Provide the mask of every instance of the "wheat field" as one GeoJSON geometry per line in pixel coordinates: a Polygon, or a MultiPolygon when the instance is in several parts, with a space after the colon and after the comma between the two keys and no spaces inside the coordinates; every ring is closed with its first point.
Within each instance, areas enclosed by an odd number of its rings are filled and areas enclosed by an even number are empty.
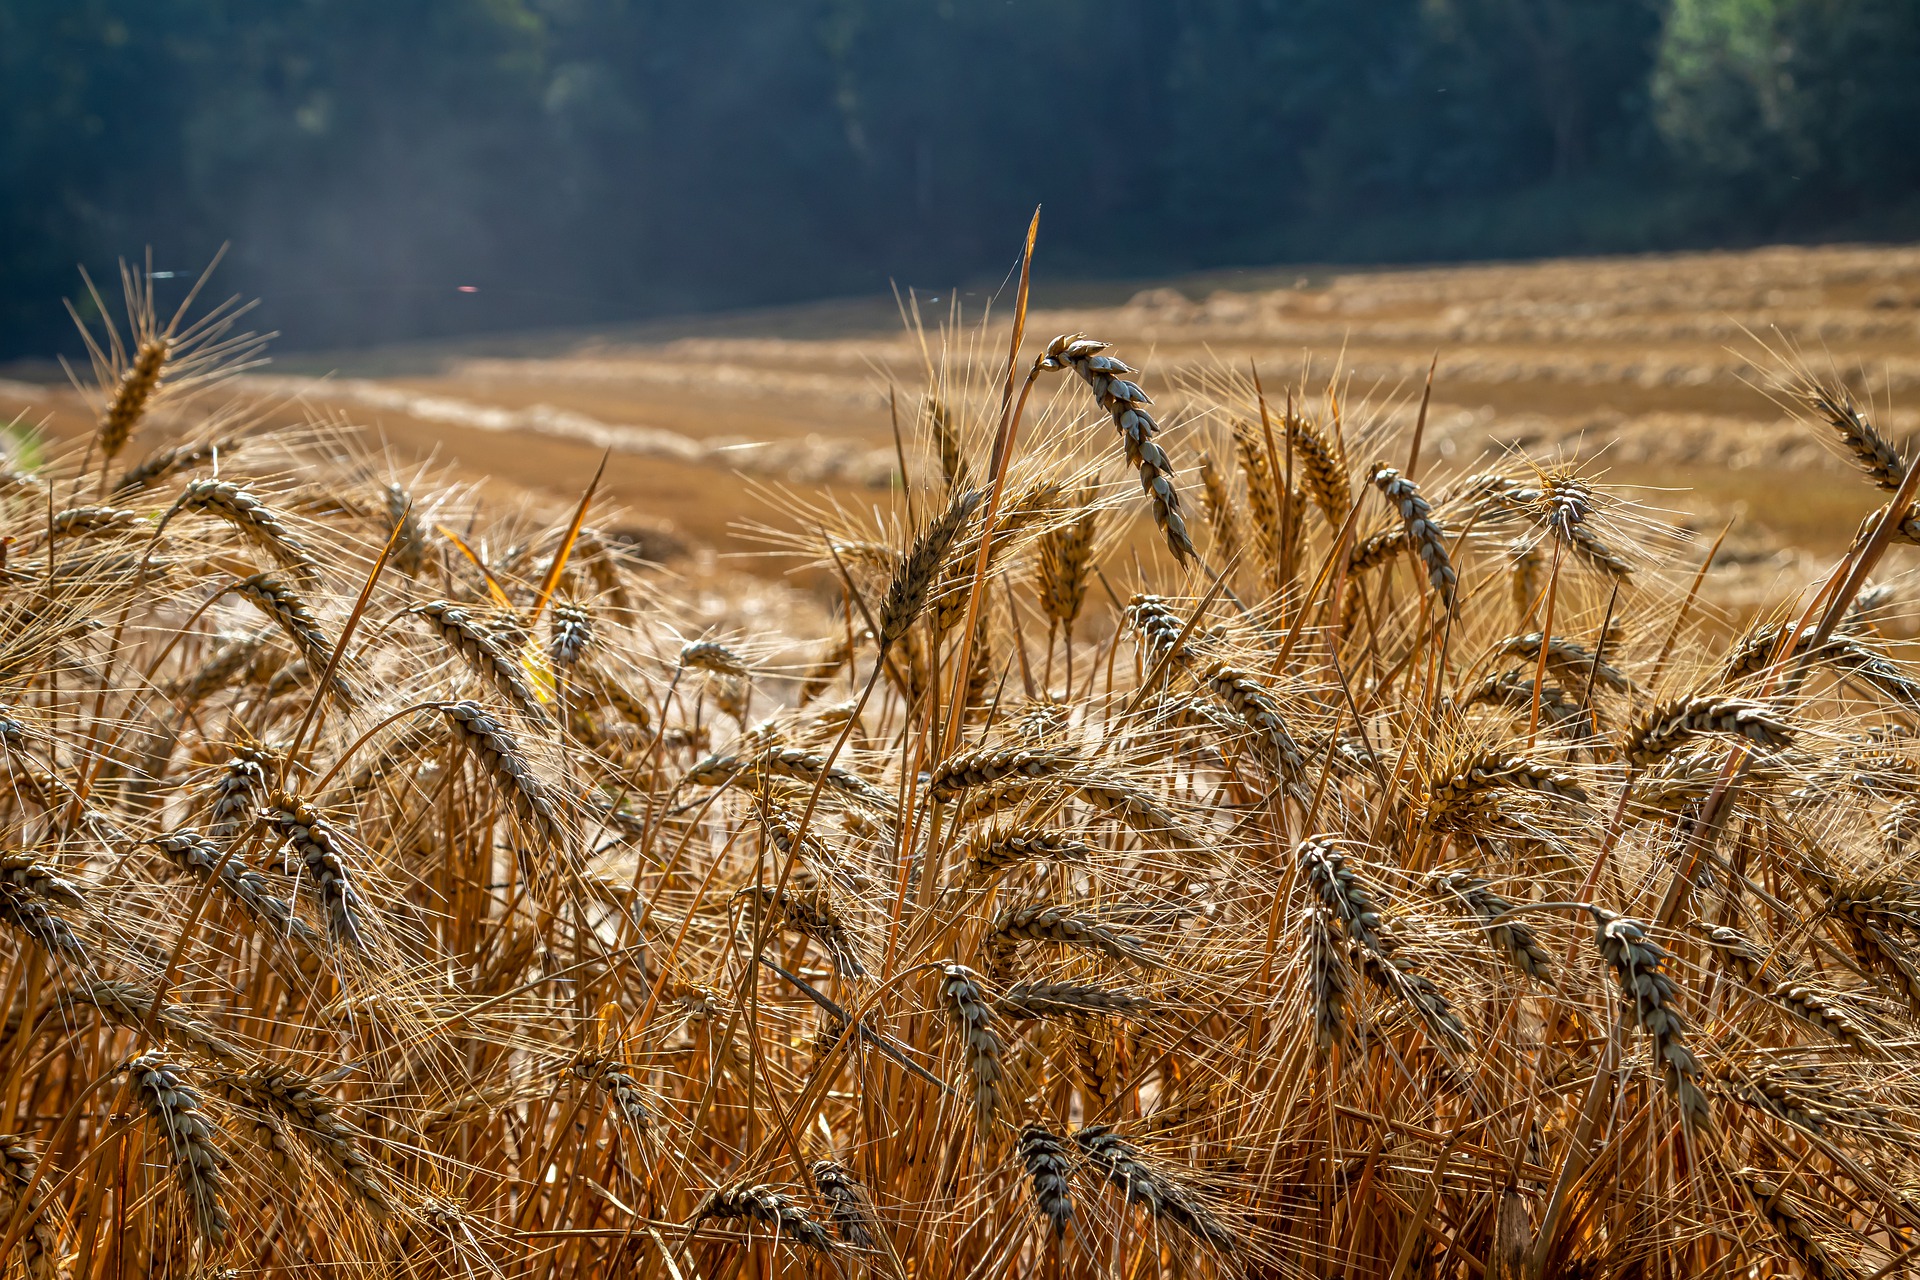
{"type": "Polygon", "coordinates": [[[890,334],[814,314],[821,336],[708,336],[445,358],[432,373],[267,374],[237,302],[160,308],[141,269],[100,305],[73,393],[6,385],[36,409],[6,471],[0,730],[0,1255],[11,1275],[56,1276],[1230,1277],[1895,1276],[1920,1256],[1920,672],[1902,657],[1920,512],[1896,403],[1913,374],[1920,252],[1784,250],[1686,259],[1358,275],[1209,297],[1147,291],[1108,307],[914,310],[890,334]]]}

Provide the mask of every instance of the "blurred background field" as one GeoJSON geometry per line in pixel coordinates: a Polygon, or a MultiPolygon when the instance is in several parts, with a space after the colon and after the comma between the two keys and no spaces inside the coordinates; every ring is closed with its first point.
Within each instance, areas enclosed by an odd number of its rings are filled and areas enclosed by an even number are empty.
{"type": "MultiPolygon", "coordinates": [[[[1429,448],[1451,470],[1510,449],[1583,457],[1650,507],[1682,512],[1706,544],[1738,516],[1716,563],[1716,595],[1757,602],[1840,550],[1873,501],[1846,463],[1775,401],[1768,388],[1789,359],[1843,375],[1871,399],[1885,428],[1904,436],[1917,424],[1910,397],[1920,369],[1920,250],[1820,247],[1407,270],[1219,272],[1139,285],[1040,290],[1031,332],[1082,330],[1118,337],[1143,358],[1177,441],[1194,428],[1180,388],[1214,367],[1256,365],[1277,385],[1307,371],[1310,387],[1335,386],[1345,420],[1356,424],[1410,405],[1438,353],[1429,448]]],[[[897,411],[911,441],[929,350],[950,377],[992,378],[1005,332],[977,297],[964,297],[950,344],[938,328],[954,321],[948,294],[918,297],[928,348],[885,298],[529,336],[505,335],[286,357],[233,385],[239,402],[291,421],[311,410],[364,426],[407,463],[446,462],[467,479],[570,496],[610,447],[607,491],[662,560],[747,553],[734,531],[766,513],[766,484],[824,491],[856,508],[882,502],[899,473],[891,425],[897,411]]],[[[62,436],[84,436],[93,423],[59,382],[0,382],[0,410],[62,436]]],[[[774,576],[784,564],[744,557],[718,566],[774,576]]]]}

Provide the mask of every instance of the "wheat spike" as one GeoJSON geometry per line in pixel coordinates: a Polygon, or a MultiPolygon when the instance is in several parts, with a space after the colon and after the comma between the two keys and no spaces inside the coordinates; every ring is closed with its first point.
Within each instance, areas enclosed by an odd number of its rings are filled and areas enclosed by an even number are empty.
{"type": "Polygon", "coordinates": [[[1070,1182],[1072,1165],[1066,1144],[1043,1125],[1030,1122],[1022,1128],[1018,1143],[1018,1156],[1028,1176],[1031,1194],[1036,1208],[1049,1223],[1056,1239],[1062,1238],[1074,1214],[1070,1182]]]}
{"type": "Polygon", "coordinates": [[[1700,695],[1671,701],[1652,708],[1635,723],[1625,741],[1622,753],[1627,762],[1642,768],[1653,765],[1695,736],[1706,734],[1735,737],[1772,752],[1787,746],[1795,736],[1792,728],[1779,719],[1774,709],[1764,703],[1719,695],[1700,695]]]}
{"type": "Polygon", "coordinates": [[[984,882],[1014,868],[1038,862],[1084,862],[1091,851],[1083,841],[1043,828],[1020,824],[992,826],[969,836],[961,854],[974,880],[984,882]]]}
{"type": "Polygon", "coordinates": [[[942,966],[941,997],[962,1041],[965,1065],[972,1083],[971,1100],[979,1139],[984,1143],[990,1136],[992,1123],[1002,1103],[1004,1042],[994,1027],[994,1017],[977,973],[963,965],[951,963],[942,966]]]}
{"type": "Polygon", "coordinates": [[[1153,438],[1159,428],[1144,406],[1151,402],[1138,385],[1124,377],[1137,371],[1118,359],[1102,354],[1110,345],[1079,334],[1067,334],[1054,338],[1047,346],[1039,367],[1052,370],[1071,368],[1088,384],[1101,408],[1110,415],[1123,440],[1128,463],[1136,469],[1152,507],[1153,516],[1176,560],[1184,564],[1196,555],[1182,514],[1179,496],[1172,482],[1173,468],[1165,452],[1153,438]]]}
{"type": "Polygon", "coordinates": [[[446,719],[458,743],[478,761],[516,817],[543,842],[547,854],[563,857],[568,841],[555,803],[545,783],[535,773],[520,750],[518,742],[485,707],[468,699],[435,705],[446,719]]]}
{"type": "Polygon", "coordinates": [[[1337,944],[1333,914],[1326,907],[1315,907],[1308,913],[1306,924],[1308,980],[1312,1005],[1315,1045],[1323,1058],[1331,1054],[1335,1048],[1349,1046],[1353,1040],[1348,1011],[1348,999],[1352,985],[1351,971],[1337,944]]]}
{"type": "Polygon", "coordinates": [[[287,1122],[374,1211],[384,1214],[391,1205],[379,1174],[360,1147],[358,1132],[339,1118],[335,1101],[320,1091],[310,1078],[282,1067],[268,1065],[256,1070],[233,1075],[223,1081],[231,1090],[287,1122]]]}
{"type": "Polygon", "coordinates": [[[590,1055],[574,1063],[571,1069],[575,1075],[592,1083],[608,1096],[620,1118],[636,1137],[647,1134],[653,1125],[653,1115],[643,1086],[629,1071],[610,1061],[590,1055]]]}
{"type": "Polygon", "coordinates": [[[991,945],[1005,946],[1020,941],[1043,941],[1060,945],[1092,948],[1112,958],[1146,968],[1156,967],[1160,960],[1140,941],[1117,932],[1097,918],[1062,906],[1042,903],[1022,905],[1005,910],[994,919],[989,937],[991,945]]]}
{"type": "Polygon", "coordinates": [[[945,802],[952,802],[968,789],[989,786],[1011,778],[1037,780],[1057,776],[1071,768],[1074,759],[1063,752],[1022,747],[1000,748],[981,747],[962,750],[944,760],[932,773],[929,783],[931,795],[945,802]]]}
{"type": "Polygon", "coordinates": [[[713,641],[699,641],[686,644],[680,652],[678,664],[681,668],[704,670],[718,675],[744,678],[751,674],[750,665],[745,658],[727,646],[713,641]]]}
{"type": "Polygon", "coordinates": [[[742,1184],[709,1192],[696,1209],[693,1219],[694,1224],[709,1220],[735,1221],[742,1220],[757,1221],[774,1229],[782,1238],[820,1253],[832,1253],[834,1243],[825,1228],[787,1194],[770,1185],[742,1184]]]}
{"type": "Polygon", "coordinates": [[[182,1070],[161,1056],[150,1054],[135,1059],[126,1067],[135,1092],[166,1145],[177,1180],[187,1200],[196,1230],[211,1249],[223,1246],[232,1222],[223,1200],[228,1184],[228,1160],[217,1144],[218,1132],[206,1117],[199,1091],[188,1083],[182,1070]]]}
{"type": "Polygon", "coordinates": [[[96,443],[104,458],[110,461],[122,451],[160,388],[167,363],[172,352],[171,338],[156,336],[141,342],[120,377],[101,416],[97,429],[96,443]]]}
{"type": "Polygon", "coordinates": [[[1880,434],[1860,409],[1850,390],[1838,383],[1813,382],[1800,393],[1803,403],[1821,417],[1836,433],[1844,450],[1875,486],[1890,493],[1898,490],[1908,465],[1902,451],[1880,434]]]}
{"type": "Polygon", "coordinates": [[[227,522],[249,543],[266,554],[305,587],[318,585],[320,577],[316,556],[287,526],[283,518],[256,495],[240,485],[225,481],[199,479],[188,484],[163,521],[177,512],[194,511],[212,514],[227,522]]]}
{"type": "MultiPolygon", "coordinates": [[[[231,588],[232,592],[255,606],[286,634],[314,670],[323,670],[328,666],[333,650],[304,597],[274,574],[263,573],[241,580],[231,588]]],[[[329,686],[342,705],[351,707],[358,701],[355,692],[340,673],[336,671],[329,686]]]]}
{"type": "Polygon", "coordinates": [[[1432,873],[1428,878],[1429,887],[1440,897],[1455,899],[1468,907],[1485,925],[1487,941],[1515,970],[1539,982],[1552,983],[1552,963],[1550,955],[1524,923],[1507,915],[1514,909],[1512,903],[1492,892],[1487,881],[1458,871],[1432,873]]]}
{"type": "Polygon", "coordinates": [[[165,1043],[227,1068],[246,1062],[247,1053],[223,1034],[220,1028],[174,1004],[163,1005],[156,1019],[153,1015],[154,991],[135,982],[88,978],[67,993],[75,1003],[93,1006],[114,1024],[136,1030],[151,1024],[165,1043]]]}
{"type": "Polygon", "coordinates": [[[951,492],[973,487],[971,469],[965,456],[959,430],[950,407],[945,399],[929,393],[923,400],[923,415],[936,446],[944,485],[951,492]]]}
{"type": "Polygon", "coordinates": [[[1444,610],[1453,606],[1457,576],[1445,543],[1445,533],[1433,518],[1431,507],[1414,484],[1393,467],[1380,462],[1370,472],[1370,480],[1401,518],[1411,546],[1424,565],[1430,585],[1444,610]]]}
{"type": "Polygon", "coordinates": [[[1200,456],[1198,467],[1202,483],[1203,509],[1213,534],[1215,558],[1222,563],[1230,563],[1237,559],[1243,544],[1236,513],[1235,502],[1226,479],[1215,466],[1209,454],[1203,452],[1200,456]]]}
{"type": "Polygon", "coordinates": [[[1145,1163],[1138,1148],[1105,1125],[1093,1125],[1076,1130],[1072,1138],[1085,1157],[1116,1187],[1122,1190],[1126,1204],[1143,1206],[1157,1219],[1173,1223],[1201,1242],[1228,1253],[1237,1252],[1239,1239],[1200,1205],[1188,1189],[1156,1172],[1145,1163]]]}
{"type": "Polygon", "coordinates": [[[899,642],[925,609],[956,538],[978,507],[982,497],[976,489],[956,490],[946,509],[932,519],[895,563],[889,583],[877,612],[878,644],[883,654],[899,642]]]}
{"type": "Polygon", "coordinates": [[[1687,1124],[1699,1128],[1711,1128],[1713,1120],[1710,1104],[1700,1089],[1701,1065],[1686,1043],[1686,1024],[1673,1005],[1679,990],[1668,973],[1669,952],[1648,937],[1645,924],[1595,907],[1591,909],[1598,925],[1596,939],[1599,950],[1613,970],[1618,986],[1634,1017],[1635,1023],[1652,1038],[1655,1069],[1662,1074],[1687,1124]]]}
{"type": "Polygon", "coordinates": [[[1109,1015],[1127,1017],[1143,1017],[1152,1011],[1154,1005],[1150,999],[1125,992],[1073,982],[1021,982],[1009,987],[997,1006],[999,1012],[1010,1019],[1029,1020],[1109,1015]]]}
{"type": "Polygon", "coordinates": [[[332,825],[310,808],[303,799],[284,791],[275,796],[265,814],[269,824],[287,847],[299,869],[304,872],[321,904],[331,936],[355,950],[365,952],[367,943],[363,931],[364,904],[354,877],[341,854],[338,837],[332,825]]]}
{"type": "Polygon", "coordinates": [[[845,1166],[836,1161],[823,1159],[813,1162],[809,1171],[817,1190],[829,1206],[828,1221],[843,1241],[857,1248],[868,1249],[876,1245],[877,1220],[866,1188],[845,1166]]]}
{"type": "Polygon", "coordinates": [[[83,967],[90,961],[89,952],[66,920],[29,891],[0,883],[0,923],[12,928],[54,958],[65,959],[83,967]]]}
{"type": "Polygon", "coordinates": [[[557,669],[568,670],[577,666],[594,643],[594,627],[592,614],[584,608],[570,603],[559,603],[553,608],[549,622],[548,659],[557,669]]]}
{"type": "Polygon", "coordinates": [[[386,532],[393,546],[391,562],[396,569],[410,577],[417,577],[424,566],[428,550],[427,536],[414,508],[413,496],[404,488],[396,484],[388,484],[382,487],[386,532]]]}
{"type": "MultiPolygon", "coordinates": [[[[273,936],[297,942],[310,951],[318,953],[323,939],[296,915],[291,904],[272,892],[267,878],[247,868],[237,855],[226,859],[220,875],[220,886],[247,914],[273,936]]],[[[224,855],[219,845],[191,829],[178,829],[154,839],[151,844],[176,867],[204,883],[222,863],[224,855]]]]}
{"type": "Polygon", "coordinates": [[[1773,1178],[1753,1169],[1735,1171],[1734,1178],[1746,1197],[1770,1228],[1788,1254],[1816,1280],[1853,1280],[1854,1272],[1842,1264],[1814,1237],[1797,1201],[1773,1178]]]}
{"type": "Polygon", "coordinates": [[[1296,472],[1330,527],[1338,529],[1345,520],[1352,501],[1352,491],[1345,465],[1334,442],[1321,427],[1303,415],[1295,414],[1286,418],[1286,432],[1289,440],[1296,472]]]}
{"type": "Polygon", "coordinates": [[[1036,592],[1043,611],[1051,621],[1069,632],[1080,613],[1086,597],[1098,512],[1094,507],[1092,491],[1083,491],[1078,502],[1081,513],[1064,526],[1041,536],[1036,577],[1036,592]]]}
{"type": "MultiPolygon", "coordinates": [[[[1635,687],[1624,673],[1579,643],[1559,635],[1546,640],[1548,668],[1562,674],[1565,682],[1575,687],[1584,687],[1589,681],[1600,687],[1622,692],[1629,692],[1635,687]]],[[[1502,656],[1515,656],[1532,662],[1539,657],[1543,636],[1537,631],[1502,639],[1496,649],[1502,656]]]]}
{"type": "Polygon", "coordinates": [[[48,1216],[45,1206],[45,1182],[28,1190],[33,1184],[39,1161],[26,1141],[17,1135],[0,1134],[0,1205],[11,1219],[23,1195],[27,1197],[25,1208],[28,1226],[20,1242],[21,1258],[28,1280],[58,1280],[63,1274],[56,1223],[48,1216]]]}
{"type": "Polygon", "coordinates": [[[234,448],[236,442],[229,438],[217,438],[204,441],[161,448],[150,454],[139,463],[125,471],[112,490],[116,497],[153,487],[180,473],[197,467],[234,448]]]}
{"type": "Polygon", "coordinates": [[[524,677],[523,669],[516,658],[483,631],[467,610],[451,602],[442,600],[414,606],[410,611],[422,618],[470,670],[531,722],[542,728],[550,727],[551,721],[524,677]]]}

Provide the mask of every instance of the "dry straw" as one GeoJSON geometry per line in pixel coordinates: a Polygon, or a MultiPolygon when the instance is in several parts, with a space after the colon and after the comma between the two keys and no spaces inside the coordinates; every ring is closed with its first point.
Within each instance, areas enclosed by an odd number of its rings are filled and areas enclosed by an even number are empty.
{"type": "MultiPolygon", "coordinates": [[[[1221,426],[1200,477],[1220,580],[1195,587],[1182,499],[1143,390],[1101,343],[1068,335],[1038,357],[1086,383],[1146,492],[1132,500],[1091,482],[1112,451],[1059,427],[1021,432],[1020,344],[929,338],[925,450],[873,512],[781,498],[766,535],[811,574],[792,607],[714,617],[715,583],[646,565],[616,535],[627,516],[589,505],[494,504],[409,474],[335,423],[265,432],[244,413],[180,414],[205,373],[183,319],[149,380],[163,322],[97,344],[92,406],[154,451],[107,475],[97,432],[0,484],[20,531],[0,602],[0,1247],[30,1280],[160,1275],[683,1278],[794,1274],[1266,1277],[1897,1274],[1915,1226],[1911,1171],[1920,1165],[1920,870],[1913,723],[1920,699],[1900,603],[1863,585],[1898,580],[1910,552],[1880,537],[1742,631],[1726,622],[1717,577],[1660,558],[1678,539],[1581,462],[1514,457],[1475,477],[1424,456],[1418,411],[1252,412],[1240,372],[1185,378],[1180,420],[1221,426]],[[1130,542],[1117,521],[1130,506],[1157,518],[1167,545],[1130,542]],[[999,421],[997,457],[970,458],[968,425],[999,421]]],[[[1920,482],[1855,400],[1835,392],[1796,403],[1901,504],[1920,482]]],[[[1290,404],[1334,403],[1302,381],[1290,404]]]]}

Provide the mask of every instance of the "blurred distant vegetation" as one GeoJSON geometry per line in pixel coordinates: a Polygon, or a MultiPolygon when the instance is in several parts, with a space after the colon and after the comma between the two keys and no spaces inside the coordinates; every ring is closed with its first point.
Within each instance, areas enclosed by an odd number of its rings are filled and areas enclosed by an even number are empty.
{"type": "Polygon", "coordinates": [[[0,27],[0,357],[66,344],[56,298],[73,291],[72,267],[156,245],[168,267],[194,268],[224,239],[235,242],[225,287],[268,297],[268,320],[301,345],[357,344],[467,329],[587,322],[914,283],[999,278],[1033,204],[1046,203],[1044,266],[1056,273],[1126,277],[1222,263],[1423,259],[1662,247],[1789,236],[1912,235],[1920,223],[1920,10],[1915,0],[274,0],[6,0],[0,27]]]}

